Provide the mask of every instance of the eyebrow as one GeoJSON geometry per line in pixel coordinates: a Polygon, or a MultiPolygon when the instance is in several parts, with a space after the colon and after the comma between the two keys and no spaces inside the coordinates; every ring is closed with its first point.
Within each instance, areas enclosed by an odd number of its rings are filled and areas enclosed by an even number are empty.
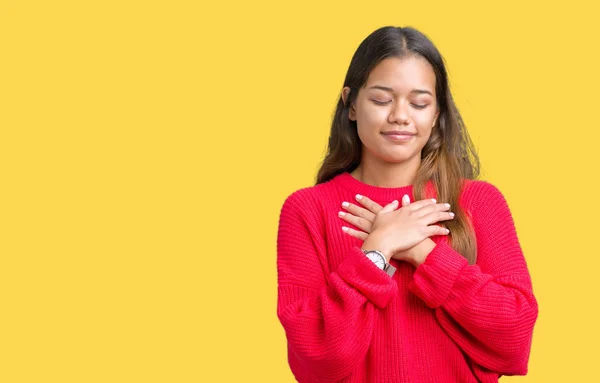
{"type": "MultiPolygon", "coordinates": [[[[373,86],[367,89],[378,89],[386,91],[394,93],[393,92],[395,91],[391,88],[377,85],[373,86]]],[[[432,96],[434,95],[429,91],[424,89],[413,89],[410,93],[424,94],[428,94],[432,96]]]]}

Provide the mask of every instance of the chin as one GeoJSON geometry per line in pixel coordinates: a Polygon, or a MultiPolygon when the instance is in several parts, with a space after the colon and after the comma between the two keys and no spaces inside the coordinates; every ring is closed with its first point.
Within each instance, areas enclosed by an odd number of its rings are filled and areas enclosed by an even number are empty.
{"type": "Polygon", "coordinates": [[[380,158],[386,162],[396,164],[408,162],[415,159],[418,155],[420,159],[420,152],[412,152],[412,151],[409,153],[388,153],[382,156],[380,158]]]}
{"type": "Polygon", "coordinates": [[[413,157],[411,156],[385,156],[380,158],[382,159],[382,160],[388,163],[398,164],[408,162],[413,157]]]}

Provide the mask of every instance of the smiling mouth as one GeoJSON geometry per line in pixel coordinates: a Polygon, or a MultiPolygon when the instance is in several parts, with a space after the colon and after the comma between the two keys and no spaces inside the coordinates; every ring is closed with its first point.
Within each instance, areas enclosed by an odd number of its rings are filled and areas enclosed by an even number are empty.
{"type": "Polygon", "coordinates": [[[411,140],[417,134],[405,133],[394,133],[391,132],[387,133],[382,133],[383,136],[393,141],[400,142],[405,142],[411,140]]]}
{"type": "Polygon", "coordinates": [[[414,132],[405,131],[393,130],[395,131],[390,131],[382,132],[382,134],[387,135],[416,135],[416,133],[414,132]]]}

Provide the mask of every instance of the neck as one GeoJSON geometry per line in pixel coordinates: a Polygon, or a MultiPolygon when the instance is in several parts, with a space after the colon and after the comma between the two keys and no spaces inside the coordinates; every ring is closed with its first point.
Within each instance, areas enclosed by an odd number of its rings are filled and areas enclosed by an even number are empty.
{"type": "Polygon", "coordinates": [[[393,188],[411,185],[415,182],[418,170],[420,166],[421,162],[420,156],[415,156],[415,158],[402,163],[375,162],[373,161],[361,161],[360,165],[350,173],[353,177],[366,184],[381,187],[393,188]]]}

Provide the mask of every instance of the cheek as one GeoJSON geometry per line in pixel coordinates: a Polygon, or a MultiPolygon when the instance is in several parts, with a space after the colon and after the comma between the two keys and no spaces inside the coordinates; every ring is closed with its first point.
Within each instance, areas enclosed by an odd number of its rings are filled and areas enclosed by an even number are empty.
{"type": "Polygon", "coordinates": [[[386,123],[388,114],[389,112],[384,108],[377,108],[367,107],[363,108],[359,114],[357,114],[357,120],[359,127],[366,131],[368,129],[372,129],[380,127],[382,124],[386,123]]]}
{"type": "Polygon", "coordinates": [[[425,116],[419,116],[419,118],[414,120],[414,122],[419,131],[420,135],[429,137],[433,128],[434,121],[434,117],[433,115],[431,116],[427,115],[425,116]]]}
{"type": "Polygon", "coordinates": [[[420,126],[425,126],[432,127],[435,116],[435,113],[431,112],[429,113],[420,113],[416,114],[413,116],[415,123],[416,123],[420,126]]]}

